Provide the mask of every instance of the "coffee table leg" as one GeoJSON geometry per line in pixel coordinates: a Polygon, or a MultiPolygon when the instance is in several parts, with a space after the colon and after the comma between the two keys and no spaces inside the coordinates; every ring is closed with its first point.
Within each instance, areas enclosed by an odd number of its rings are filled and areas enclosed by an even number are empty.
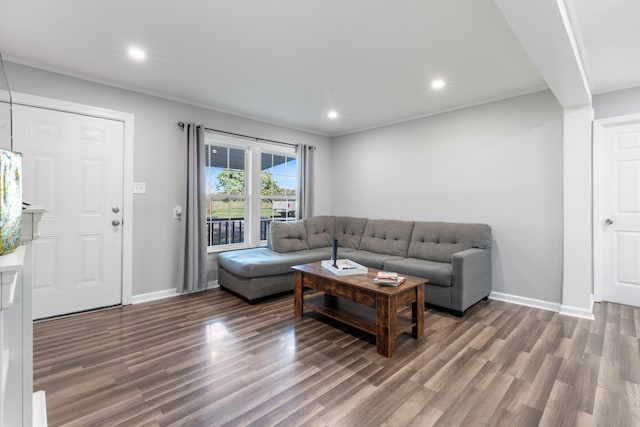
{"type": "Polygon", "coordinates": [[[412,330],[414,338],[419,339],[423,338],[424,334],[424,316],[425,312],[424,307],[425,307],[424,298],[424,284],[415,288],[416,290],[416,302],[412,303],[412,315],[415,325],[412,330]]]}
{"type": "Polygon", "coordinates": [[[376,338],[376,342],[377,352],[387,357],[393,356],[397,349],[397,300],[395,296],[381,295],[377,295],[376,300],[376,327],[377,331],[376,338]]]}
{"type": "Polygon", "coordinates": [[[303,317],[303,273],[300,271],[296,271],[294,277],[295,282],[294,289],[294,315],[297,317],[303,317]]]}

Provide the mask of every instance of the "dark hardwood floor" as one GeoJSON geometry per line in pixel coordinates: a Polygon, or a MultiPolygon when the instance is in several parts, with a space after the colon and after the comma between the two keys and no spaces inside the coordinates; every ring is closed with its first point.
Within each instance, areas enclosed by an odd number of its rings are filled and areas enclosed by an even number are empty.
{"type": "Polygon", "coordinates": [[[596,304],[595,321],[561,316],[555,313],[491,300],[478,303],[462,319],[428,308],[425,320],[425,337],[420,343],[406,334],[398,338],[398,353],[389,359],[377,354],[373,337],[309,313],[299,320],[294,317],[292,294],[252,306],[218,289],[200,294],[99,311],[71,317],[39,322],[34,325],[34,390],[46,390],[49,425],[98,426],[238,426],[243,425],[382,426],[477,425],[530,426],[640,426],[640,309],[611,303],[596,304]]]}

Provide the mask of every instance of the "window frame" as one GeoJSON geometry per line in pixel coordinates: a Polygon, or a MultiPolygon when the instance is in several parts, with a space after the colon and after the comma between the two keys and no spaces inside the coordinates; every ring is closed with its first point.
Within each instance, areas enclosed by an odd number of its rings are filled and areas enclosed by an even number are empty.
{"type": "MultiPolygon", "coordinates": [[[[245,153],[245,181],[246,179],[244,222],[245,226],[244,235],[244,242],[220,245],[208,246],[207,253],[214,253],[237,249],[266,246],[266,240],[260,240],[261,204],[262,200],[261,187],[261,156],[263,152],[297,158],[296,147],[264,143],[244,138],[224,135],[211,131],[205,131],[205,144],[222,146],[230,148],[243,149],[245,153]]],[[[299,181],[299,176],[296,185],[296,203],[299,207],[299,193],[298,189],[299,181]]]]}

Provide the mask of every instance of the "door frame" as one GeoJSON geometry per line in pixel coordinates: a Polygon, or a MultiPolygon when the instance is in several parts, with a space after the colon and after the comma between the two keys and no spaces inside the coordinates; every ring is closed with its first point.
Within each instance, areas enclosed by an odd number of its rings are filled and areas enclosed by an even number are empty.
{"type": "Polygon", "coordinates": [[[601,155],[603,146],[605,142],[605,133],[608,128],[635,122],[640,123],[640,114],[631,114],[594,120],[593,125],[593,221],[592,225],[593,241],[593,254],[594,298],[594,302],[602,302],[604,293],[603,272],[603,242],[601,225],[602,225],[607,216],[603,204],[604,202],[603,173],[601,164],[603,160],[601,155]]]}
{"type": "Polygon", "coordinates": [[[127,226],[122,227],[122,275],[121,279],[122,293],[122,305],[131,305],[132,297],[133,265],[132,249],[133,245],[133,192],[134,114],[55,99],[17,92],[12,92],[12,104],[53,110],[84,115],[99,118],[115,120],[122,122],[124,126],[123,169],[123,211],[122,224],[127,226]]]}

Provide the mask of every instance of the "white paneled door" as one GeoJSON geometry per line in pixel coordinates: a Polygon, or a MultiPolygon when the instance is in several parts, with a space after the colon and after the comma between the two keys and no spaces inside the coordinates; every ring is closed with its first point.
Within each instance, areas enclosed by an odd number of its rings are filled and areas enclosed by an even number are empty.
{"type": "Polygon", "coordinates": [[[599,137],[600,177],[599,190],[601,203],[595,231],[602,233],[602,253],[595,256],[601,256],[602,266],[602,296],[604,300],[629,305],[640,306],[640,119],[601,127],[599,137]]]}
{"type": "Polygon", "coordinates": [[[58,111],[17,105],[13,107],[14,150],[23,152],[23,201],[46,208],[40,224],[40,238],[32,242],[31,267],[29,273],[33,288],[33,318],[37,319],[119,304],[122,300],[122,225],[124,124],[118,121],[58,111]]]}

